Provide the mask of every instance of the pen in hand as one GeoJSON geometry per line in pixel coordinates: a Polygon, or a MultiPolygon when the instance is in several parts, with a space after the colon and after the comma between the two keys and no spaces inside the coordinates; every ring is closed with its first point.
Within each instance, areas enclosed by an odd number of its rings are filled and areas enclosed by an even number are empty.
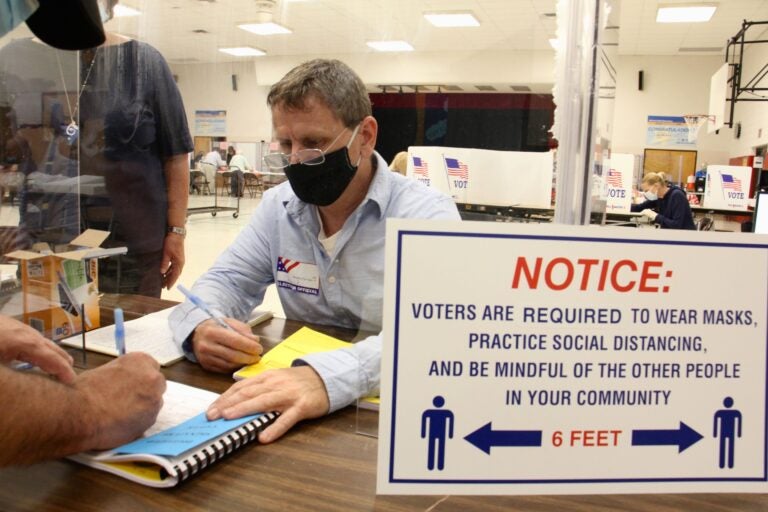
{"type": "Polygon", "coordinates": [[[117,350],[119,356],[125,355],[126,351],[125,340],[125,332],[123,312],[122,308],[116,308],[114,311],[115,337],[115,341],[117,350]]]}
{"type": "Polygon", "coordinates": [[[224,317],[219,313],[213,310],[199,297],[195,295],[182,284],[177,285],[178,290],[186,296],[193,304],[197,308],[204,312],[221,326],[225,328],[237,332],[229,324],[225,322],[224,317]]]}

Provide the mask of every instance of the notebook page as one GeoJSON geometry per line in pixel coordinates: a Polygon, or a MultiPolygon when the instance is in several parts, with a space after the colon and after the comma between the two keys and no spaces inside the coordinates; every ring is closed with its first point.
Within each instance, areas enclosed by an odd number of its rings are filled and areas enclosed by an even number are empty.
{"type": "MultiPolygon", "coordinates": [[[[173,340],[171,331],[168,325],[168,318],[174,308],[169,308],[125,322],[126,352],[134,352],[138,351],[147,353],[157,360],[161,365],[166,365],[181,359],[184,357],[183,353],[173,340]]],[[[85,336],[87,350],[114,356],[118,356],[114,336],[114,326],[111,325],[87,332],[85,336]]],[[[77,348],[82,347],[82,336],[79,334],[62,340],[61,344],[77,348]]]]}

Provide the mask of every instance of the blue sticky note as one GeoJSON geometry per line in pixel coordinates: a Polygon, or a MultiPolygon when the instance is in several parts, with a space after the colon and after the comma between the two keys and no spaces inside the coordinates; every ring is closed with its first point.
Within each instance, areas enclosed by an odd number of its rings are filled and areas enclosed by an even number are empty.
{"type": "Polygon", "coordinates": [[[212,441],[216,439],[227,432],[258,418],[261,414],[252,415],[231,420],[221,419],[213,421],[208,421],[204,412],[176,426],[148,437],[142,438],[117,448],[116,452],[122,454],[149,454],[175,457],[185,452],[212,441]]]}

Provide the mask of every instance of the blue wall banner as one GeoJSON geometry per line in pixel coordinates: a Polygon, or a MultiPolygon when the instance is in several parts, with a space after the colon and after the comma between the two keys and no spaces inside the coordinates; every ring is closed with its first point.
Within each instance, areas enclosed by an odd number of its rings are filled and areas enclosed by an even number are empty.
{"type": "Polygon", "coordinates": [[[195,136],[208,136],[223,137],[227,135],[226,124],[226,110],[195,110],[195,136]]]}
{"type": "MultiPolygon", "coordinates": [[[[689,136],[691,133],[684,117],[680,116],[647,116],[647,145],[656,147],[679,146],[696,146],[695,133],[691,141],[689,136]]],[[[697,126],[694,130],[699,130],[697,126]]]]}
{"type": "Polygon", "coordinates": [[[550,494],[768,492],[767,426],[768,326],[768,237],[750,234],[725,234],[574,226],[423,221],[392,219],[388,222],[377,493],[388,494],[550,494]]]}

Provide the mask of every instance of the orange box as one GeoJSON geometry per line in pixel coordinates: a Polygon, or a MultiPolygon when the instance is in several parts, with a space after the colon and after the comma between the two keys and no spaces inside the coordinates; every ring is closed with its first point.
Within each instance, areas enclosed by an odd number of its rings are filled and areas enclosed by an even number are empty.
{"type": "MultiPolygon", "coordinates": [[[[109,231],[87,230],[71,241],[66,251],[54,253],[46,244],[37,244],[32,251],[14,251],[5,256],[19,260],[21,273],[24,322],[37,330],[50,339],[57,340],[82,332],[84,315],[87,330],[99,327],[100,321],[98,287],[98,261],[94,258],[115,253],[115,250],[104,250],[99,247],[109,235],[109,231]]],[[[125,252],[125,248],[120,248],[118,252],[125,252]]]]}

